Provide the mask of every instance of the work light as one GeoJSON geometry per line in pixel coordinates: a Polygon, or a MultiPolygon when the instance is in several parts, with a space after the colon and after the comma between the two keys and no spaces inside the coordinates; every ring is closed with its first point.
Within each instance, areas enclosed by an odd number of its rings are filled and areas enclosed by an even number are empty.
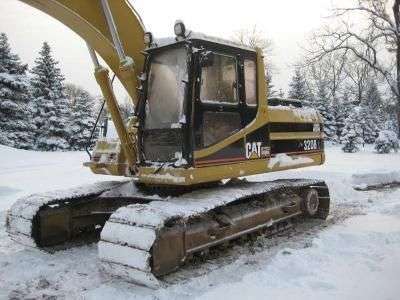
{"type": "Polygon", "coordinates": [[[177,39],[184,39],[186,36],[186,28],[183,22],[184,21],[178,20],[175,22],[174,29],[175,34],[177,37],[177,39]]]}
{"type": "Polygon", "coordinates": [[[152,45],[153,41],[153,34],[150,32],[146,32],[144,35],[144,42],[146,46],[146,47],[150,47],[152,45]]]}

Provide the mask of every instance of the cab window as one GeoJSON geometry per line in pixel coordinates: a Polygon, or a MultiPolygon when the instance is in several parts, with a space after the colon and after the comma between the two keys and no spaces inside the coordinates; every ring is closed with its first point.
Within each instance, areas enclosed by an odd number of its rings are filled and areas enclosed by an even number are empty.
{"type": "Polygon", "coordinates": [[[236,58],[230,56],[215,54],[213,64],[202,68],[200,97],[202,102],[234,104],[238,104],[236,77],[237,79],[237,69],[236,58]]]}
{"type": "Polygon", "coordinates": [[[257,95],[256,68],[256,64],[254,60],[246,59],[244,61],[245,88],[246,102],[246,103],[251,106],[256,106],[257,104],[257,95]]]}

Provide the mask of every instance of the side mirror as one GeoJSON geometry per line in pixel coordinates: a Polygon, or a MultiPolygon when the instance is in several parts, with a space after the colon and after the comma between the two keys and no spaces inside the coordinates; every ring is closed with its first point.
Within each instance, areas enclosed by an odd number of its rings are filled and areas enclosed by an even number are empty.
{"type": "Polygon", "coordinates": [[[200,66],[203,67],[208,67],[213,66],[214,62],[214,53],[211,51],[203,51],[200,56],[200,66]]]}

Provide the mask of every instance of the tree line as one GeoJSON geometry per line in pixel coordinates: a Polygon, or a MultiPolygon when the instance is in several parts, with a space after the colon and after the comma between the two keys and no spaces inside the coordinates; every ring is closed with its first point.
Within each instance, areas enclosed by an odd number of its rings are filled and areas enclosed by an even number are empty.
{"type": "Polygon", "coordinates": [[[361,144],[370,144],[376,141],[382,141],[382,136],[394,136],[387,131],[392,132],[400,136],[400,12],[400,0],[351,0],[347,6],[332,8],[331,15],[323,26],[312,33],[310,38],[304,46],[306,55],[294,66],[294,75],[291,80],[288,96],[307,101],[319,110],[324,120],[325,126],[325,136],[330,141],[344,144],[344,151],[352,152],[361,144]]]}
{"type": "MultiPolygon", "coordinates": [[[[400,134],[400,0],[353,0],[345,7],[334,8],[327,24],[314,32],[304,46],[305,54],[293,67],[293,73],[287,94],[289,98],[301,99],[304,103],[318,109],[324,121],[324,130],[326,139],[334,143],[342,143],[345,151],[353,151],[361,144],[370,144],[380,140],[394,140],[393,133],[400,134]]],[[[56,61],[52,58],[49,45],[45,42],[33,67],[30,71],[10,49],[6,35],[2,33],[0,40],[0,144],[27,149],[51,150],[82,149],[94,121],[93,110],[95,99],[82,89],[66,85],[56,61]]],[[[262,48],[266,58],[266,81],[268,85],[269,97],[283,97],[285,93],[281,90],[276,91],[272,82],[273,73],[275,68],[272,60],[273,42],[269,40],[254,25],[253,29],[237,31],[232,38],[237,42],[252,47],[262,48]]]]}
{"type": "Polygon", "coordinates": [[[0,33],[0,144],[21,149],[31,149],[41,151],[83,150],[94,125],[96,117],[96,103],[95,98],[82,88],[72,84],[66,84],[58,63],[54,58],[49,44],[44,42],[32,68],[28,68],[27,64],[22,63],[18,55],[12,52],[6,33],[0,33]]]}

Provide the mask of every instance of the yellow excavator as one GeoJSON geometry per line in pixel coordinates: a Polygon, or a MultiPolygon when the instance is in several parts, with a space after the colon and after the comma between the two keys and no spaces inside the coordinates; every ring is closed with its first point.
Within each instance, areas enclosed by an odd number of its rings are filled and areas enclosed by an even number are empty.
{"type": "Polygon", "coordinates": [[[291,219],[297,216],[326,219],[329,213],[330,201],[328,188],[322,180],[296,179],[261,182],[251,182],[236,179],[247,176],[324,164],[325,159],[322,122],[318,113],[312,108],[303,107],[300,101],[277,99],[268,100],[262,51],[187,30],[183,21],[177,21],[174,26],[175,38],[157,40],[145,28],[139,15],[128,0],[20,0],[25,3],[55,18],[73,30],[86,41],[95,69],[95,75],[118,135],[118,139],[98,139],[89,162],[85,163],[94,173],[129,177],[129,181],[110,181],[68,190],[33,195],[17,200],[7,215],[7,230],[13,241],[51,251],[98,240],[98,250],[103,270],[113,276],[151,287],[159,287],[164,276],[176,270],[191,258],[212,248],[255,233],[271,234],[287,227],[291,219]],[[127,122],[123,120],[109,75],[110,69],[120,81],[133,101],[134,112],[127,122]],[[108,65],[108,69],[100,64],[99,57],[108,65]]]}

